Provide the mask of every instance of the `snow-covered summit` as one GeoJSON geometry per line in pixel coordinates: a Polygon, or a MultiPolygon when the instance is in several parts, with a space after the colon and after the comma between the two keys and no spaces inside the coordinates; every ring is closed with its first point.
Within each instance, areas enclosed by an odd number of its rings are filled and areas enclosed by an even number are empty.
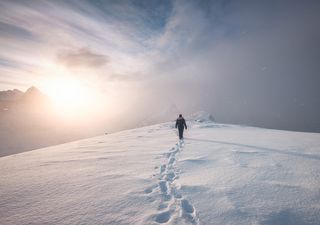
{"type": "Polygon", "coordinates": [[[252,224],[268,225],[283,224],[291,225],[298,224],[319,224],[320,218],[319,194],[320,180],[320,134],[283,131],[211,123],[191,122],[187,131],[183,142],[178,142],[175,130],[169,122],[92,138],[0,158],[0,216],[2,225],[11,224],[200,224],[208,225],[213,224],[245,225],[252,224]]]}
{"type": "Polygon", "coordinates": [[[208,112],[204,111],[200,111],[196,112],[190,115],[186,116],[186,119],[191,121],[202,122],[213,122],[215,121],[213,116],[208,112]]]}

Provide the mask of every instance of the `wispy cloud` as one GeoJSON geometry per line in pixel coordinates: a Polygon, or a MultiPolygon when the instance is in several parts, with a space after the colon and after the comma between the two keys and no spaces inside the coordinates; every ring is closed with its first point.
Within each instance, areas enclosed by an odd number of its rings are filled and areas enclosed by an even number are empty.
{"type": "Polygon", "coordinates": [[[40,85],[47,74],[52,73],[54,66],[64,66],[78,78],[85,79],[111,92],[118,97],[119,104],[134,95],[138,96],[132,105],[151,106],[155,111],[168,103],[179,102],[179,108],[189,112],[200,108],[214,112],[217,119],[234,122],[261,121],[265,124],[277,124],[279,117],[283,118],[288,114],[293,116],[280,120],[285,126],[305,114],[312,114],[320,111],[318,99],[319,69],[319,38],[320,32],[318,24],[320,4],[316,1],[223,1],[91,1],[29,1],[0,1],[0,73],[3,88],[8,87],[20,77],[20,82],[30,85],[40,85]],[[81,74],[79,69],[89,69],[81,74]],[[300,102],[304,102],[304,108],[300,107],[300,102]],[[120,92],[126,89],[126,95],[120,92]]]}
{"type": "Polygon", "coordinates": [[[109,60],[107,56],[102,54],[92,52],[90,49],[86,48],[79,48],[81,49],[71,50],[66,50],[62,51],[57,54],[57,60],[62,64],[68,67],[73,68],[80,68],[84,67],[93,68],[98,68],[107,64],[109,60]]]}

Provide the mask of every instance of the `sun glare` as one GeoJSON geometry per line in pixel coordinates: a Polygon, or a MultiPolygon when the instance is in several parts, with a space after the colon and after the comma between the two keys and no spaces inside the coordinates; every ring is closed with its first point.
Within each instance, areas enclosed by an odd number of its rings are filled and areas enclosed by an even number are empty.
{"type": "Polygon", "coordinates": [[[69,115],[74,116],[89,112],[95,107],[96,100],[94,94],[89,88],[87,88],[85,84],[77,80],[69,78],[59,78],[50,80],[46,86],[46,90],[48,94],[52,99],[58,112],[64,115],[69,115]]]}

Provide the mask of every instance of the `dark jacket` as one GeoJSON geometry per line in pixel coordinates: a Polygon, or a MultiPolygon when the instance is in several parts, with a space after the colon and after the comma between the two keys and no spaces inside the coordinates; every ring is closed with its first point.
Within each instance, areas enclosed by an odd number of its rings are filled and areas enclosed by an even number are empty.
{"type": "Polygon", "coordinates": [[[184,118],[183,117],[179,117],[176,121],[176,123],[175,127],[179,129],[185,129],[183,128],[187,129],[187,126],[184,118]]]}

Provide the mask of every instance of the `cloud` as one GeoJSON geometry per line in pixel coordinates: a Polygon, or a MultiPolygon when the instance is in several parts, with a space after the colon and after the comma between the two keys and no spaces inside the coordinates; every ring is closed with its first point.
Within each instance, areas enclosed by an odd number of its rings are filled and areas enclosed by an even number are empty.
{"type": "Polygon", "coordinates": [[[320,127],[318,116],[320,112],[319,91],[319,36],[320,32],[318,24],[320,4],[316,1],[289,1],[285,0],[273,1],[228,0],[206,1],[74,1],[43,1],[39,2],[27,1],[1,1],[0,6],[0,29],[7,31],[7,35],[1,35],[0,58],[7,60],[0,63],[0,75],[3,81],[21,80],[38,80],[40,73],[44,77],[56,69],[56,64],[61,64],[71,70],[70,74],[83,79],[106,89],[115,96],[127,93],[117,100],[117,107],[126,106],[130,96],[138,96],[131,110],[141,114],[141,108],[145,108],[144,113],[160,109],[172,102],[187,113],[200,109],[211,111],[217,119],[223,122],[246,123],[263,126],[294,127],[297,121],[304,121],[303,115],[309,118],[307,123],[320,127]],[[12,66],[12,62],[23,65],[32,65],[30,72],[19,65],[12,66]]]}
{"type": "Polygon", "coordinates": [[[317,12],[320,8],[320,4],[313,1],[306,3],[295,1],[254,2],[246,1],[207,1],[208,5],[204,7],[196,2],[176,1],[171,15],[168,19],[164,31],[157,37],[153,39],[154,47],[147,58],[152,61],[148,74],[153,74],[154,79],[144,86],[151,98],[145,102],[152,101],[158,103],[159,107],[155,104],[153,108],[161,109],[162,105],[169,101],[178,102],[180,107],[186,111],[191,112],[198,108],[211,111],[220,121],[249,124],[286,129],[308,130],[319,129],[320,121],[316,116],[316,112],[320,113],[319,100],[320,96],[316,92],[320,79],[317,75],[320,71],[319,64],[315,61],[320,57],[319,44],[316,40],[320,33],[317,23],[320,18],[317,12]],[[308,122],[302,125],[296,121],[305,121],[305,115],[309,116],[308,122]],[[161,90],[167,90],[160,95],[161,90]]]}
{"type": "Polygon", "coordinates": [[[57,58],[58,62],[70,68],[95,68],[93,69],[99,68],[105,65],[109,62],[109,57],[103,54],[96,53],[91,50],[88,48],[79,48],[81,49],[71,50],[66,50],[62,51],[57,54],[57,58]]]}
{"type": "Polygon", "coordinates": [[[16,25],[0,21],[0,30],[2,38],[6,37],[7,38],[18,38],[24,40],[24,41],[29,40],[34,40],[36,39],[31,32],[24,28],[16,25]]]}
{"type": "Polygon", "coordinates": [[[130,74],[107,74],[106,73],[105,78],[107,82],[113,81],[126,82],[140,82],[144,79],[147,78],[141,74],[137,73],[133,74],[133,73],[130,74]]]}

